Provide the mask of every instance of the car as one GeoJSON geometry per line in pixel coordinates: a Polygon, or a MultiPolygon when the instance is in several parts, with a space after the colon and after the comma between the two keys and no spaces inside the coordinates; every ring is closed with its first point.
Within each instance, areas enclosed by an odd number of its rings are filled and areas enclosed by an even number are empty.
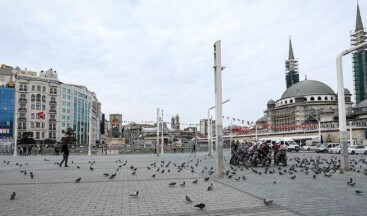
{"type": "Polygon", "coordinates": [[[315,149],[315,152],[318,153],[327,153],[330,148],[333,148],[339,145],[338,143],[327,143],[323,144],[315,149]]]}
{"type": "Polygon", "coordinates": [[[328,153],[333,154],[340,154],[340,145],[338,145],[332,148],[329,148],[328,153]]]}
{"type": "Polygon", "coordinates": [[[348,154],[353,154],[351,155],[358,154],[363,154],[367,155],[367,148],[365,146],[359,145],[354,145],[349,147],[348,148],[348,154]]]}
{"type": "Polygon", "coordinates": [[[302,147],[303,150],[307,150],[307,151],[311,150],[315,150],[318,146],[318,144],[316,143],[314,143],[310,145],[306,145],[302,147]]]}

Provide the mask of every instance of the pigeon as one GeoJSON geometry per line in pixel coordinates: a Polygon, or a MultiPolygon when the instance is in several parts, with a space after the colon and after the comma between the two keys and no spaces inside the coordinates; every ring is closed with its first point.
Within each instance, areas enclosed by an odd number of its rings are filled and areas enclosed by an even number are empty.
{"type": "Polygon", "coordinates": [[[11,195],[11,196],[10,200],[14,200],[16,195],[16,193],[14,191],[11,195]]]}
{"type": "Polygon", "coordinates": [[[184,180],[182,184],[180,184],[180,187],[184,187],[185,186],[185,182],[184,180]]]}
{"type": "Polygon", "coordinates": [[[156,174],[154,174],[153,173],[152,178],[155,178],[156,174]]]}
{"type": "Polygon", "coordinates": [[[74,164],[73,160],[72,163],[73,164],[74,164]]]}
{"type": "Polygon", "coordinates": [[[240,180],[240,177],[239,177],[234,180],[238,181],[240,180]]]}
{"type": "Polygon", "coordinates": [[[276,179],[273,179],[273,184],[276,184],[276,179]]]}
{"type": "Polygon", "coordinates": [[[146,168],[149,170],[152,168],[148,167],[146,168]]]}
{"type": "Polygon", "coordinates": [[[264,199],[263,201],[265,205],[269,205],[273,203],[273,200],[269,199],[264,199]]]}
{"type": "Polygon", "coordinates": [[[116,175],[116,174],[117,173],[113,174],[109,177],[109,179],[113,179],[116,175]]]}
{"type": "Polygon", "coordinates": [[[95,169],[92,167],[90,167],[90,170],[93,171],[95,169]]]}
{"type": "Polygon", "coordinates": [[[76,179],[75,182],[76,183],[80,183],[81,179],[81,177],[80,177],[76,179]]]}
{"type": "Polygon", "coordinates": [[[30,175],[32,180],[33,178],[34,180],[34,175],[33,174],[30,175]]]}
{"type": "Polygon", "coordinates": [[[129,195],[133,197],[137,197],[139,193],[139,191],[137,191],[129,195]]]}
{"type": "Polygon", "coordinates": [[[211,184],[212,185],[208,186],[207,191],[209,191],[213,189],[213,185],[211,184]]]}
{"type": "Polygon", "coordinates": [[[170,184],[169,182],[169,187],[177,185],[176,184],[176,182],[171,182],[170,184]]]}
{"type": "Polygon", "coordinates": [[[241,177],[244,179],[242,180],[247,180],[245,176],[241,177]]]}
{"type": "Polygon", "coordinates": [[[316,179],[316,175],[313,175],[313,179],[316,179]]]}
{"type": "Polygon", "coordinates": [[[134,172],[130,174],[134,175],[136,174],[136,171],[135,170],[134,172]]]}
{"type": "Polygon", "coordinates": [[[353,187],[355,186],[356,182],[354,182],[352,183],[348,184],[353,187]]]}
{"type": "MultiPolygon", "coordinates": [[[[362,191],[358,190],[355,191],[356,194],[359,194],[364,193],[362,191]]],[[[15,192],[14,191],[14,193],[15,193],[15,192]]]]}
{"type": "Polygon", "coordinates": [[[201,203],[194,206],[195,207],[202,209],[205,208],[205,204],[203,203],[201,203]]]}
{"type": "Polygon", "coordinates": [[[110,175],[107,173],[102,174],[107,177],[110,175]]]}
{"type": "Polygon", "coordinates": [[[195,180],[191,183],[196,184],[197,184],[198,180],[195,180]]]}
{"type": "MultiPolygon", "coordinates": [[[[203,180],[205,181],[209,181],[209,177],[208,177],[203,180]]],[[[204,206],[205,208],[205,203],[204,206]]]]}
{"type": "Polygon", "coordinates": [[[163,174],[164,173],[164,169],[160,172],[163,174]]]}
{"type": "Polygon", "coordinates": [[[296,178],[296,175],[295,175],[291,177],[289,178],[293,180],[296,178]]]}
{"type": "Polygon", "coordinates": [[[193,202],[190,197],[189,198],[186,194],[186,201],[191,203],[192,202],[193,202]]]}
{"type": "Polygon", "coordinates": [[[79,165],[78,167],[77,165],[77,169],[80,169],[79,165]]]}

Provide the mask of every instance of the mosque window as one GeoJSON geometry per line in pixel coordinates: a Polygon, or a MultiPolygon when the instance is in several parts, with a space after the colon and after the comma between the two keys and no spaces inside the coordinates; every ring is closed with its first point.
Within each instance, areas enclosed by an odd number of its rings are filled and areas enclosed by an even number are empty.
{"type": "Polygon", "coordinates": [[[326,97],[323,99],[327,101],[328,99],[328,97],[326,97]]]}
{"type": "Polygon", "coordinates": [[[332,96],[330,100],[333,100],[333,98],[332,96]]]}
{"type": "Polygon", "coordinates": [[[314,97],[311,97],[310,100],[313,101],[314,101],[314,97]]]}
{"type": "Polygon", "coordinates": [[[293,103],[293,99],[292,100],[291,98],[290,103],[293,103]]]}
{"type": "Polygon", "coordinates": [[[289,102],[285,101],[285,105],[286,104],[289,102]]]}
{"type": "Polygon", "coordinates": [[[321,101],[321,97],[318,97],[318,101],[321,101]]]}

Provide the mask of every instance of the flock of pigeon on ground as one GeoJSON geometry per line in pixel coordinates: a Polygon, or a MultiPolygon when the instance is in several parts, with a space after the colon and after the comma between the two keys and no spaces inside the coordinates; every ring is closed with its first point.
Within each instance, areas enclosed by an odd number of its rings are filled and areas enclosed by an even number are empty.
{"type": "MultiPolygon", "coordinates": [[[[240,176],[239,172],[247,170],[251,170],[255,175],[274,175],[273,182],[276,185],[276,175],[289,175],[291,180],[295,180],[297,176],[296,173],[302,173],[305,175],[312,175],[313,179],[319,178],[316,176],[322,176],[327,178],[331,178],[336,173],[344,174],[340,169],[341,165],[341,161],[336,157],[332,156],[330,160],[328,160],[319,156],[314,158],[312,157],[305,157],[301,158],[299,156],[288,159],[295,162],[288,169],[284,167],[283,168],[279,167],[270,169],[270,167],[265,167],[264,173],[256,169],[238,165],[237,167],[230,166],[228,170],[225,171],[225,178],[231,179],[232,178],[237,181],[241,181],[241,176],[244,181],[247,180],[245,175],[240,176]]],[[[155,179],[157,174],[171,173],[171,168],[175,168],[176,172],[180,172],[184,169],[190,169],[192,174],[195,172],[195,168],[199,167],[200,162],[207,159],[208,155],[207,155],[202,159],[196,159],[196,156],[190,155],[191,160],[179,164],[163,161],[151,163],[151,164],[147,166],[147,170],[151,172],[156,172],[150,177],[155,179]]],[[[367,164],[367,161],[363,158],[358,160],[354,159],[350,159],[350,167],[352,172],[361,173],[367,176],[367,169],[363,169],[361,164],[367,164]]],[[[124,163],[118,166],[115,173],[111,174],[107,173],[103,173],[103,175],[111,180],[116,177],[117,173],[122,167],[126,167],[127,161],[124,162],[124,163]]],[[[200,173],[204,174],[207,172],[210,176],[215,172],[213,167],[209,168],[204,166],[200,173]]],[[[347,183],[347,185],[351,187],[355,187],[356,183],[351,177],[347,183]]],[[[137,169],[133,164],[129,168],[131,171],[131,175],[136,175],[137,169]]],[[[264,205],[269,205],[273,203],[273,200],[269,199],[263,199],[264,205]]],[[[193,206],[201,209],[205,208],[205,203],[200,203],[193,206]]],[[[136,191],[128,195],[131,197],[138,197],[140,191],[136,191]]],[[[97,162],[93,161],[89,161],[90,166],[89,167],[90,171],[94,171],[93,165],[97,162]]],[[[207,186],[207,191],[212,191],[214,187],[212,182],[207,186]]],[[[170,182],[168,187],[176,187],[177,182],[170,182]]],[[[191,203],[193,202],[190,197],[186,195],[186,202],[191,203]]],[[[30,179],[34,179],[34,172],[29,172],[30,179]]],[[[186,183],[184,180],[183,182],[179,184],[179,187],[185,187],[186,183]]],[[[13,192],[10,199],[14,200],[17,193],[13,192]]],[[[81,176],[75,180],[75,183],[81,183],[81,176]]],[[[206,177],[202,180],[209,183],[210,177],[206,177]]],[[[355,193],[359,195],[364,192],[356,189],[355,193]]],[[[190,183],[193,184],[197,184],[199,180],[198,178],[190,183]]],[[[19,171],[24,175],[28,174],[26,170],[19,171]]],[[[9,165],[10,161],[5,161],[4,159],[3,163],[9,165]]],[[[114,163],[122,163],[121,158],[114,163]]],[[[24,165],[16,163],[17,167],[22,167],[24,165]]],[[[77,169],[81,169],[82,168],[76,165],[77,169]]],[[[45,162],[49,161],[48,159],[44,159],[45,162]]],[[[56,161],[54,164],[59,165],[56,161]]]]}

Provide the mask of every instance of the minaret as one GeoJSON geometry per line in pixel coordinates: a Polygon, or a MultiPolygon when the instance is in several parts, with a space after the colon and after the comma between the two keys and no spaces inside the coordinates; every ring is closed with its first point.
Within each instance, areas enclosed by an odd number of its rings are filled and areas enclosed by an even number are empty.
{"type": "Polygon", "coordinates": [[[288,61],[287,59],[285,63],[286,67],[286,87],[288,88],[294,84],[299,82],[298,62],[298,59],[295,59],[294,56],[292,47],[291,38],[289,40],[289,52],[288,61]]]}
{"type": "MultiPolygon", "coordinates": [[[[355,94],[355,98],[356,104],[366,99],[367,97],[367,54],[366,47],[363,47],[352,53],[353,70],[354,82],[355,94]]],[[[351,45],[356,46],[366,41],[366,36],[367,32],[364,29],[360,13],[359,6],[357,2],[357,9],[356,22],[355,31],[351,35],[351,45]]]]}

